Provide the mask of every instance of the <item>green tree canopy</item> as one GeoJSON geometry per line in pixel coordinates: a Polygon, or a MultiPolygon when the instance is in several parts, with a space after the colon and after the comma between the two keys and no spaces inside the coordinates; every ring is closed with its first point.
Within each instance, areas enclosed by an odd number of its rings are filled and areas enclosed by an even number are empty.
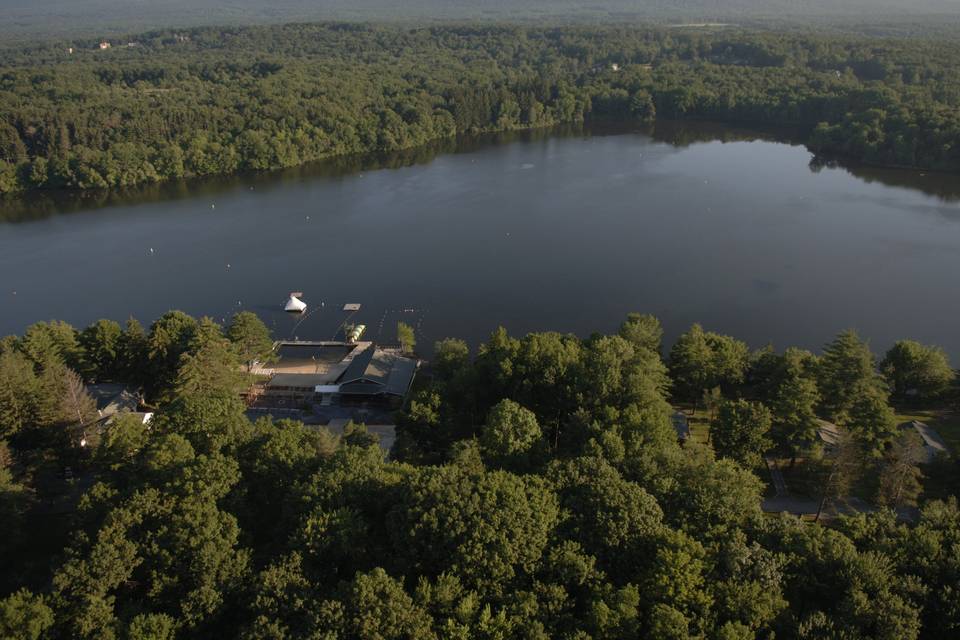
{"type": "Polygon", "coordinates": [[[391,528],[397,557],[405,570],[432,576],[448,571],[456,573],[469,588],[500,591],[521,575],[531,572],[542,555],[558,517],[557,497],[537,478],[523,478],[501,471],[473,475],[453,467],[435,469],[425,469],[413,478],[390,514],[391,528]]]}
{"type": "Polygon", "coordinates": [[[246,311],[234,314],[227,329],[227,339],[231,342],[237,353],[240,360],[250,368],[255,361],[263,361],[271,356],[273,352],[273,342],[269,330],[256,314],[246,311]]]}
{"type": "Polygon", "coordinates": [[[413,352],[416,345],[416,341],[414,329],[410,326],[402,322],[397,322],[397,339],[400,344],[403,351],[408,353],[413,352]]]}
{"type": "Polygon", "coordinates": [[[820,402],[820,397],[816,382],[808,372],[806,367],[807,353],[789,348],[782,358],[782,363],[772,392],[769,406],[772,414],[773,435],[783,449],[787,451],[793,459],[815,443],[818,424],[816,409],[820,402]]]}
{"type": "Polygon", "coordinates": [[[120,375],[122,330],[119,324],[113,321],[101,319],[83,330],[79,335],[79,343],[84,353],[85,373],[98,380],[114,380],[120,375]]]}
{"type": "Polygon", "coordinates": [[[875,369],[874,358],[867,344],[861,340],[856,332],[850,329],[842,332],[830,343],[826,346],[819,364],[818,380],[823,406],[834,421],[842,424],[847,420],[854,404],[869,390],[883,386],[875,369]]]}
{"type": "Polygon", "coordinates": [[[743,381],[749,361],[749,350],[746,344],[731,337],[704,331],[700,324],[694,324],[689,331],[681,335],[670,350],[670,371],[679,392],[688,398],[697,399],[705,389],[721,386],[738,384],[743,381]]]}
{"type": "Polygon", "coordinates": [[[534,413],[509,399],[505,399],[493,407],[489,412],[486,423],[480,437],[480,444],[485,457],[493,463],[504,466],[522,464],[542,439],[543,435],[534,413]]]}
{"type": "Polygon", "coordinates": [[[748,468],[756,468],[762,464],[761,456],[772,444],[768,437],[772,419],[770,412],[762,403],[741,400],[725,401],[720,404],[716,421],[712,423],[710,436],[715,450],[718,456],[730,458],[739,462],[748,468]]]}
{"type": "Polygon", "coordinates": [[[911,393],[916,395],[918,399],[926,399],[935,398],[944,392],[954,379],[955,375],[943,350],[936,347],[927,346],[911,340],[901,340],[888,350],[880,365],[880,369],[893,387],[894,394],[900,398],[905,398],[911,393]]]}

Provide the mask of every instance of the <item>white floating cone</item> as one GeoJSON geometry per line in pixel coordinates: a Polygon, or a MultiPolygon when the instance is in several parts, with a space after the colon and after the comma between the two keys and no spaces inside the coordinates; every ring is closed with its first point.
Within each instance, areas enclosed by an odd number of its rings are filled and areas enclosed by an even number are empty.
{"type": "Polygon", "coordinates": [[[287,312],[302,312],[307,308],[307,304],[298,298],[302,296],[302,292],[291,292],[289,298],[285,305],[284,310],[287,312]]]}

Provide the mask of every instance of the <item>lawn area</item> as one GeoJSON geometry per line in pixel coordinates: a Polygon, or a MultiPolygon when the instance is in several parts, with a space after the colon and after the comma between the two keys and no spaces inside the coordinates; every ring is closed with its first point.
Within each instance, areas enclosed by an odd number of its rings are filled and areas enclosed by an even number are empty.
{"type": "Polygon", "coordinates": [[[696,419],[690,419],[689,423],[692,440],[705,445],[709,444],[709,439],[710,427],[709,422],[705,419],[701,421],[696,419]]]}
{"type": "Polygon", "coordinates": [[[691,440],[700,444],[709,445],[710,423],[707,410],[701,409],[694,411],[693,405],[687,404],[678,404],[673,407],[675,411],[683,412],[687,417],[691,435],[691,440]]]}

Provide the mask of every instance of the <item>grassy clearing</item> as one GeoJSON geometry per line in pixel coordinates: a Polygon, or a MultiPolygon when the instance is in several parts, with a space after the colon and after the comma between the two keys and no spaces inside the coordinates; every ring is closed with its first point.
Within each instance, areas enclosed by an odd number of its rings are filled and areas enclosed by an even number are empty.
{"type": "Polygon", "coordinates": [[[691,440],[700,444],[709,445],[710,423],[708,412],[703,409],[695,409],[694,405],[690,404],[678,404],[673,407],[675,411],[683,412],[687,417],[691,435],[691,440]]]}

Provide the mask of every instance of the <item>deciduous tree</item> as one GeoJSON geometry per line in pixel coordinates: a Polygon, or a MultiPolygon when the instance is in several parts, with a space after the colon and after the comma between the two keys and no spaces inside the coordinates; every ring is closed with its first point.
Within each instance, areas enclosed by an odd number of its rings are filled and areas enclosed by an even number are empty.
{"type": "Polygon", "coordinates": [[[926,346],[911,340],[901,340],[888,350],[880,365],[881,370],[893,387],[894,394],[901,399],[907,398],[909,393],[915,394],[918,399],[928,400],[936,397],[943,393],[954,379],[955,375],[943,350],[937,347],[926,346]]]}
{"type": "Polygon", "coordinates": [[[480,437],[480,444],[485,458],[496,465],[512,467],[522,467],[538,443],[542,441],[543,435],[534,413],[509,399],[505,399],[493,407],[489,412],[486,423],[480,437]]]}
{"type": "Polygon", "coordinates": [[[414,329],[409,325],[402,322],[397,322],[397,338],[402,350],[409,353],[412,352],[416,345],[416,341],[414,329]]]}
{"type": "Polygon", "coordinates": [[[761,465],[761,455],[772,446],[768,436],[771,425],[771,413],[763,404],[740,399],[735,401],[725,401],[720,404],[716,420],[711,424],[711,442],[718,455],[736,460],[748,468],[755,468],[761,465]]]}

